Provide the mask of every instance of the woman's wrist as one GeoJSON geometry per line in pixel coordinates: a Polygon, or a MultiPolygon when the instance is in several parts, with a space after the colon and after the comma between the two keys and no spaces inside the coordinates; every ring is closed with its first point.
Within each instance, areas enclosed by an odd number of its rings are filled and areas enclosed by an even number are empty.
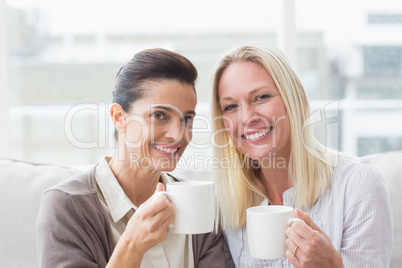
{"type": "Polygon", "coordinates": [[[139,268],[141,264],[143,257],[145,253],[141,252],[136,249],[136,247],[132,241],[127,240],[122,236],[117,244],[115,249],[108,263],[107,268],[118,267],[132,267],[139,268]]]}
{"type": "Polygon", "coordinates": [[[335,252],[336,252],[332,262],[331,267],[344,268],[344,267],[343,263],[342,258],[339,253],[335,250],[335,252]]]}

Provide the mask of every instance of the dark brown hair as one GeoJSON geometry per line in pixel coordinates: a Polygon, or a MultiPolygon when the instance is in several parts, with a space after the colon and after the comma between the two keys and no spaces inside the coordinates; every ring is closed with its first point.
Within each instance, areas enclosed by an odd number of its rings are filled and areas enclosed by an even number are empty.
{"type": "Polygon", "coordinates": [[[169,80],[177,80],[178,82],[191,85],[195,92],[195,83],[198,74],[194,65],[185,57],[175,52],[159,48],[154,49],[149,49],[138,52],[131,60],[120,69],[116,77],[116,82],[113,94],[113,102],[118,103],[122,106],[123,110],[127,112],[131,109],[131,105],[146,95],[147,91],[143,86],[144,83],[148,81],[169,80]]]}

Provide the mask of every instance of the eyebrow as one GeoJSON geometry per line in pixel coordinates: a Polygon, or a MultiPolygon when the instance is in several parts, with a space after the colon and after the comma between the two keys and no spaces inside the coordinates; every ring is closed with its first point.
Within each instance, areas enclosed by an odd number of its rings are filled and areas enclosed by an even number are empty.
{"type": "MultiPolygon", "coordinates": [[[[165,110],[171,113],[177,112],[176,110],[170,107],[164,106],[152,106],[153,109],[157,108],[165,110]]],[[[194,115],[197,113],[193,110],[189,110],[189,111],[184,112],[184,114],[189,115],[189,114],[194,115]]]]}
{"type": "MultiPolygon", "coordinates": [[[[266,86],[262,86],[260,87],[259,87],[249,92],[248,95],[252,95],[256,92],[260,90],[266,88],[270,88],[266,86]]],[[[220,98],[219,101],[220,102],[224,100],[230,100],[234,99],[230,96],[222,98],[220,98]]]]}

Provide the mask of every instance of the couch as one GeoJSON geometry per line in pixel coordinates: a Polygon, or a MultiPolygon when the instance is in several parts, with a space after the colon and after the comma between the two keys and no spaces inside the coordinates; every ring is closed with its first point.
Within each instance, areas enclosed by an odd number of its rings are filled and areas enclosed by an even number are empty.
{"type": "MultiPolygon", "coordinates": [[[[34,232],[34,228],[41,197],[43,193],[46,189],[67,178],[80,171],[71,167],[60,166],[51,164],[38,164],[21,161],[6,159],[0,159],[0,210],[1,216],[0,239],[0,267],[4,268],[13,267],[38,267],[38,262],[36,252],[36,244],[34,232]]],[[[361,161],[376,167],[381,171],[385,178],[390,195],[393,208],[394,220],[394,245],[392,255],[392,263],[391,267],[402,267],[402,151],[396,151],[365,156],[359,158],[361,161]]],[[[206,172],[196,173],[193,171],[187,171],[194,174],[185,174],[191,178],[200,179],[205,178],[206,172]],[[196,174],[201,174],[202,178],[198,178],[196,174]]]]}

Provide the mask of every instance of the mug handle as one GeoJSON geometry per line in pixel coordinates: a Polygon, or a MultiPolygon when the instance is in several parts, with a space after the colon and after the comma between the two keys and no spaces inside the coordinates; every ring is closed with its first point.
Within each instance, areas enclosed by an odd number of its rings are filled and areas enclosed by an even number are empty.
{"type": "Polygon", "coordinates": [[[152,200],[153,199],[159,196],[164,195],[168,197],[170,201],[172,199],[171,196],[172,198],[171,194],[170,194],[165,191],[161,191],[156,193],[152,196],[152,200]]]}
{"type": "Polygon", "coordinates": [[[290,227],[292,223],[298,221],[300,221],[305,222],[303,220],[295,217],[291,218],[288,220],[288,224],[290,227]]]}
{"type": "MultiPolygon", "coordinates": [[[[172,195],[168,193],[165,191],[162,191],[158,192],[152,196],[152,199],[156,198],[162,195],[164,195],[168,197],[170,201],[171,199],[172,201],[172,195]]],[[[174,232],[173,231],[174,226],[172,222],[169,226],[170,232],[174,232]]]]}

